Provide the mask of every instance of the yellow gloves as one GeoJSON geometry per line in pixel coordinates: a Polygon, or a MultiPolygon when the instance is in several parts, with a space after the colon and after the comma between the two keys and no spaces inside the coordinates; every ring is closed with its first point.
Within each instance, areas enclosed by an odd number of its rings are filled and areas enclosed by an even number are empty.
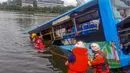
{"type": "Polygon", "coordinates": [[[91,61],[88,61],[88,65],[91,66],[91,62],[90,64],[91,61]]]}

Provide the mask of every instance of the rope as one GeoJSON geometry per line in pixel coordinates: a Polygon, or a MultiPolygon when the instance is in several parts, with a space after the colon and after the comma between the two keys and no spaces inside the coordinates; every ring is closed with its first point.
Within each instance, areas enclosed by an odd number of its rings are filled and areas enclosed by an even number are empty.
{"type": "Polygon", "coordinates": [[[53,54],[63,58],[66,59],[67,59],[69,58],[65,56],[52,51],[52,50],[49,49],[53,48],[54,50],[54,47],[50,47],[52,48],[48,47],[48,51],[49,51],[53,54]]]}
{"type": "Polygon", "coordinates": [[[56,53],[51,50],[49,50],[52,54],[56,55],[65,59],[68,59],[66,56],[56,53]]]}

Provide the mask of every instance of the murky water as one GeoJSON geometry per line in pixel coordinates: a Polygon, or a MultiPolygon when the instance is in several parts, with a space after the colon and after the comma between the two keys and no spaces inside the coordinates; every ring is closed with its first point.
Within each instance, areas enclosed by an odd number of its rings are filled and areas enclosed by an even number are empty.
{"type": "MultiPolygon", "coordinates": [[[[53,67],[53,66],[49,60],[50,59],[40,57],[39,54],[37,54],[30,43],[30,41],[27,36],[29,35],[27,34],[25,34],[24,31],[33,27],[41,23],[45,20],[46,20],[53,17],[50,17],[38,16],[23,14],[15,12],[12,12],[0,11],[0,73],[57,73],[57,69],[56,71],[52,69],[53,67]]],[[[45,54],[47,55],[41,54],[44,56],[45,56],[49,57],[50,55],[45,54]]]]}

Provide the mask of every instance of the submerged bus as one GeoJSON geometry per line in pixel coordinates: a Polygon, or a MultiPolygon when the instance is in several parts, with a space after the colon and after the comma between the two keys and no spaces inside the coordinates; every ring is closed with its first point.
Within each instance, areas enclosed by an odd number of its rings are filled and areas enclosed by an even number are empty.
{"type": "MultiPolygon", "coordinates": [[[[130,0],[89,0],[89,1],[82,4],[69,11],[54,18],[45,22],[37,27],[28,31],[29,34],[34,33],[42,33],[44,39],[53,40],[52,44],[57,45],[63,49],[71,50],[73,46],[76,41],[81,41],[85,42],[86,48],[89,48],[89,45],[94,42],[98,43],[103,51],[107,54],[108,61],[111,68],[119,68],[123,67],[128,66],[130,65],[130,0]]],[[[92,55],[91,51],[92,50],[88,49],[90,54],[92,55]]]]}

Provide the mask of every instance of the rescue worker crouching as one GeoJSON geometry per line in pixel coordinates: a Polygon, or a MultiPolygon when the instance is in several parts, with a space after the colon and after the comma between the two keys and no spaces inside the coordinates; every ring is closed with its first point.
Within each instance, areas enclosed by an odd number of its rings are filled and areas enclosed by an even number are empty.
{"type": "Polygon", "coordinates": [[[78,41],[72,50],[72,54],[68,57],[68,59],[65,63],[65,65],[69,66],[69,68],[68,73],[85,73],[88,67],[88,58],[87,51],[88,53],[87,47],[86,49],[84,43],[80,41],[79,43],[78,41]]]}
{"type": "Polygon", "coordinates": [[[94,43],[93,42],[90,46],[90,47],[92,50],[94,54],[94,58],[92,60],[88,61],[88,64],[93,67],[94,71],[94,73],[109,73],[109,68],[107,60],[105,53],[100,50],[100,46],[98,44],[94,43]]]}
{"type": "Polygon", "coordinates": [[[43,44],[41,36],[36,36],[33,41],[34,41],[34,46],[37,50],[37,52],[43,52],[45,48],[44,44],[43,44]]]}

